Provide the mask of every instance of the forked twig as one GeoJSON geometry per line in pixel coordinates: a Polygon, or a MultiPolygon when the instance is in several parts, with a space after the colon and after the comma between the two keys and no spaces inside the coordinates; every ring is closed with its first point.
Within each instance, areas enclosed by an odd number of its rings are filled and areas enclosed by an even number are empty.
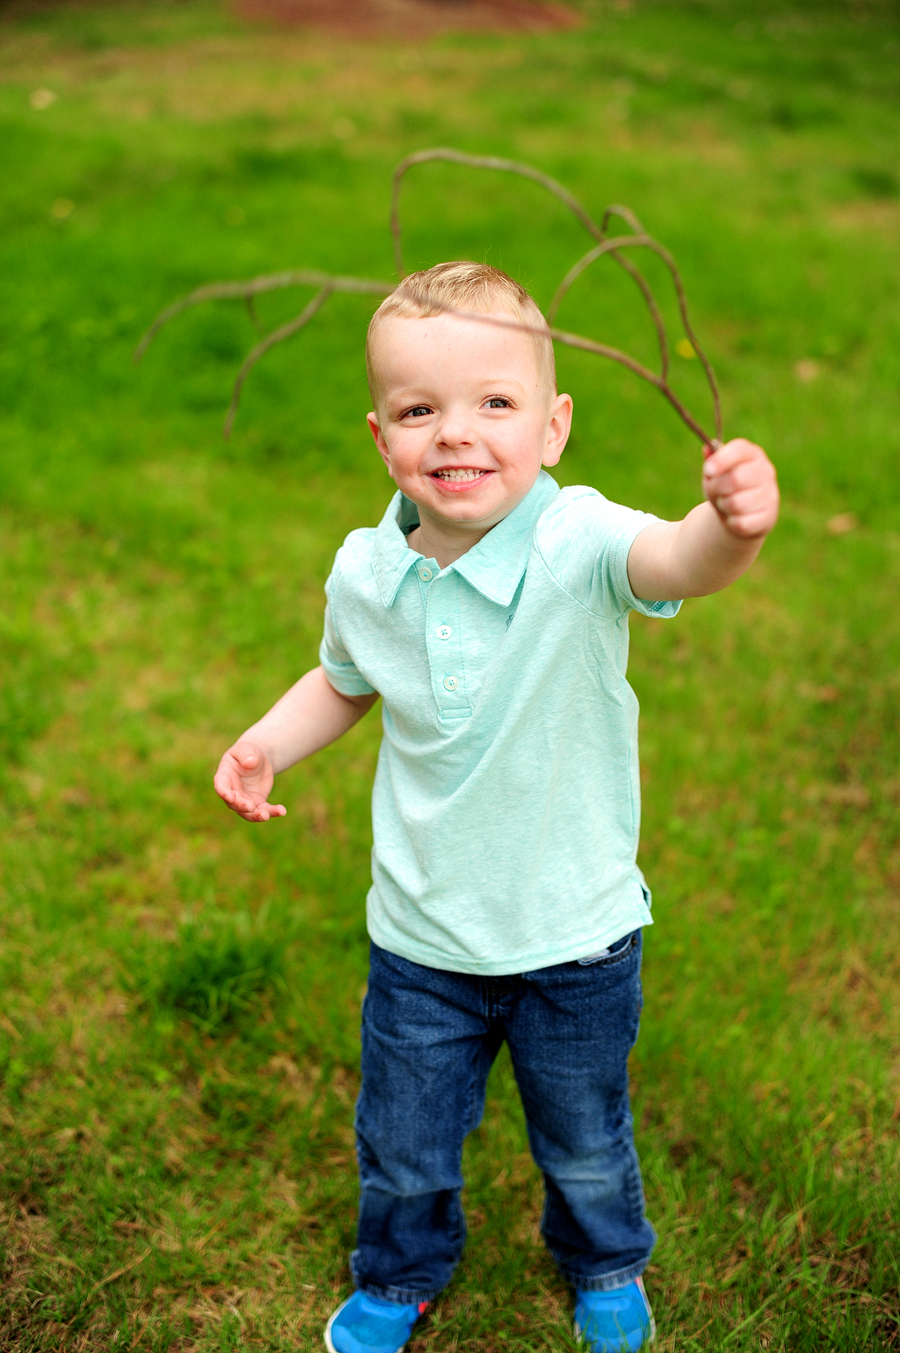
{"type": "Polygon", "coordinates": [[[182,297],[160,313],[143,336],[133,355],[135,363],[140,361],[156,334],[165,324],[187,309],[206,301],[220,299],[237,299],[250,300],[263,293],[295,286],[328,287],[333,291],[387,296],[395,289],[395,284],[353,277],[338,276],[315,270],[301,269],[260,276],[246,281],[207,284],[182,297]]]}
{"type": "Polygon", "coordinates": [[[557,197],[574,214],[589,233],[600,239],[603,233],[580,202],[555,180],[536,168],[503,158],[475,156],[448,148],[431,148],[411,154],[399,163],[394,171],[392,183],[391,229],[394,241],[395,260],[398,274],[401,278],[405,276],[402,251],[402,234],[399,217],[399,199],[402,180],[411,167],[438,160],[459,164],[468,167],[513,173],[533,180],[557,197]]]}
{"type": "MultiPolygon", "coordinates": [[[[548,311],[548,321],[552,319],[572,281],[592,262],[609,252],[639,286],[656,330],[662,368],[660,377],[651,380],[696,434],[699,430],[696,421],[685,418],[685,410],[668,384],[668,347],[663,319],[649,284],[639,269],[619,252],[620,247],[642,244],[660,257],[668,269],[676,292],[681,320],[687,337],[704,368],[713,401],[717,442],[723,438],[719,395],[714,373],[690,323],[683,283],[673,258],[664,247],[647,234],[637,217],[628,207],[613,204],[606,209],[599,227],[583,206],[563,185],[534,167],[504,158],[474,156],[448,148],[435,148],[414,153],[400,162],[393,174],[391,224],[397,269],[400,277],[405,276],[399,210],[400,191],[403,178],[411,167],[439,159],[469,167],[511,173],[537,182],[564,204],[600,244],[587,253],[562,283],[548,311]],[[635,237],[617,240],[611,247],[607,235],[610,219],[617,215],[631,227],[635,237]]],[[[620,362],[623,354],[615,355],[603,345],[586,348],[620,362]]],[[[641,365],[630,360],[621,363],[647,379],[641,365]]],[[[555,335],[558,341],[582,348],[585,341],[572,342],[572,336],[565,338],[555,335]]],[[[704,435],[705,443],[713,440],[704,435]]]]}
{"type": "MultiPolygon", "coordinates": [[[[716,441],[722,442],[722,422],[719,390],[713,369],[705,351],[699,343],[689,317],[686,296],[680,273],[671,254],[654,240],[653,248],[665,264],[670,274],[676,294],[681,321],[687,338],[704,369],[713,402],[716,427],[716,441]]],[[[613,205],[606,209],[603,219],[603,229],[607,230],[609,219],[612,215],[621,216],[635,231],[642,232],[643,228],[627,207],[613,205]]],[[[663,378],[667,376],[667,358],[663,352],[663,378]]],[[[662,330],[661,349],[666,341],[662,330]]],[[[652,305],[648,298],[648,306],[652,305]]],[[[623,264],[627,261],[620,259],[623,264]]]]}
{"type": "Polygon", "coordinates": [[[236,379],[224,426],[224,434],[227,439],[230,434],[236,415],[242,387],[251,369],[261,357],[275,345],[293,335],[308,323],[327,301],[336,288],[327,283],[315,295],[298,316],[273,331],[250,351],[242,365],[236,379]]]}
{"type": "MultiPolygon", "coordinates": [[[[548,309],[549,335],[554,341],[601,356],[620,364],[658,389],[693,433],[705,444],[722,441],[722,422],[719,395],[712,367],[691,326],[683,283],[672,255],[646,231],[631,209],[614,203],[606,208],[599,226],[576,198],[558,182],[534,167],[498,157],[475,156],[448,148],[435,148],[414,153],[399,163],[393,174],[390,224],[398,276],[405,277],[399,207],[402,182],[410,168],[432,161],[446,161],[467,167],[511,173],[538,183],[570,210],[597,243],[578,260],[561,281],[548,309]],[[608,255],[625,270],[639,288],[655,330],[661,360],[658,374],[620,350],[552,326],[552,322],[571,286],[593,262],[608,255]],[[715,439],[708,435],[669,385],[669,349],[665,323],[649,282],[635,262],[622,251],[644,247],[659,257],[669,273],[676,295],[682,327],[705,372],[714,407],[715,439]],[[633,234],[609,237],[608,230],[613,216],[624,221],[633,234]]],[[[161,326],[186,309],[211,299],[242,298],[259,329],[253,298],[263,293],[293,286],[314,286],[318,290],[300,314],[263,338],[248,354],[237,376],[223,431],[229,437],[244,383],[252,367],[271,349],[306,325],[335,292],[387,296],[397,287],[392,283],[306,270],[292,270],[239,282],[217,283],[201,287],[167,308],[157,317],[137,347],[134,358],[138,362],[161,326]]],[[[439,303],[435,308],[469,319],[546,337],[548,331],[502,316],[457,311],[439,303]]]]}
{"type": "Polygon", "coordinates": [[[263,327],[257,312],[253,295],[247,295],[245,298],[245,305],[252,323],[259,333],[264,333],[263,327]]]}
{"type": "Polygon", "coordinates": [[[627,354],[615,348],[551,326],[545,329],[503,316],[476,312],[461,311],[431,298],[426,291],[425,299],[437,310],[453,314],[461,319],[506,328],[559,342],[571,347],[601,356],[620,364],[659,390],[670,403],[686,425],[704,444],[714,444],[709,436],[697,422],[660,375],[655,373],[627,354]]]}

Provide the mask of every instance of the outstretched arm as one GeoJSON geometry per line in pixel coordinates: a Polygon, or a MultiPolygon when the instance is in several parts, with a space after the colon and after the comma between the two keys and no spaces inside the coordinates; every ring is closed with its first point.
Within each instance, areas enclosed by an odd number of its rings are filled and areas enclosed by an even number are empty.
{"type": "Polygon", "coordinates": [[[745,572],[759,552],[778,515],[779,495],[775,470],[762,448],[748,441],[736,438],[711,453],[707,448],[703,474],[703,486],[706,499],[679,522],[652,523],[635,538],[628,557],[628,576],[634,595],[645,600],[664,600],[706,595],[725,588],[745,572]]]}
{"type": "Polygon", "coordinates": [[[227,805],[248,821],[262,822],[287,814],[285,806],[267,803],[275,775],[338,739],[369,710],[377,699],[377,695],[343,696],[330,685],[322,668],[317,667],[304,675],[260,720],[249,728],[222,757],[214,779],[214,789],[227,805]]]}

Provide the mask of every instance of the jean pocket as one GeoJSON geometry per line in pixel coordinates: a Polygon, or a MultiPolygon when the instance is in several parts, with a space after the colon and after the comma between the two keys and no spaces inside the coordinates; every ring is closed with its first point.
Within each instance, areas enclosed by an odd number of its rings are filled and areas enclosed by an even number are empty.
{"type": "Polygon", "coordinates": [[[576,960],[579,966],[612,966],[628,957],[637,945],[640,937],[640,930],[638,929],[613,942],[605,953],[594,956],[576,960]]]}

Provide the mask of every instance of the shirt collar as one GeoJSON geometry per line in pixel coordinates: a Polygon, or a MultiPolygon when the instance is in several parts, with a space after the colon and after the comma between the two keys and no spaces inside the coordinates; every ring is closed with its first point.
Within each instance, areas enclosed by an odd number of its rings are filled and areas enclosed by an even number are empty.
{"type": "MultiPolygon", "coordinates": [[[[526,497],[475,545],[450,566],[490,601],[505,606],[512,601],[525,570],[537,521],[559,491],[558,484],[543,470],[526,497]]],[[[408,547],[406,533],[418,523],[418,508],[398,490],[392,499],[376,532],[373,554],[373,566],[383,604],[388,607],[393,604],[402,581],[418,555],[408,547]]]]}

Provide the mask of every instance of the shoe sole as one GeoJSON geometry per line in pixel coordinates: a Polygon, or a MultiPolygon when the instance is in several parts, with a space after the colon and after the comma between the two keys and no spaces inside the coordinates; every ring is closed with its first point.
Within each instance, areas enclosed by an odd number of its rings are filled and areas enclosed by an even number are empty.
{"type": "MultiPolygon", "coordinates": [[[[648,1335],[639,1346],[639,1350],[650,1347],[655,1343],[657,1334],[655,1321],[651,1316],[651,1323],[648,1335]]],[[[586,1343],[585,1337],[579,1327],[574,1325],[575,1340],[580,1344],[586,1343]]],[[[332,1349],[330,1353],[336,1353],[332,1349]]]]}

